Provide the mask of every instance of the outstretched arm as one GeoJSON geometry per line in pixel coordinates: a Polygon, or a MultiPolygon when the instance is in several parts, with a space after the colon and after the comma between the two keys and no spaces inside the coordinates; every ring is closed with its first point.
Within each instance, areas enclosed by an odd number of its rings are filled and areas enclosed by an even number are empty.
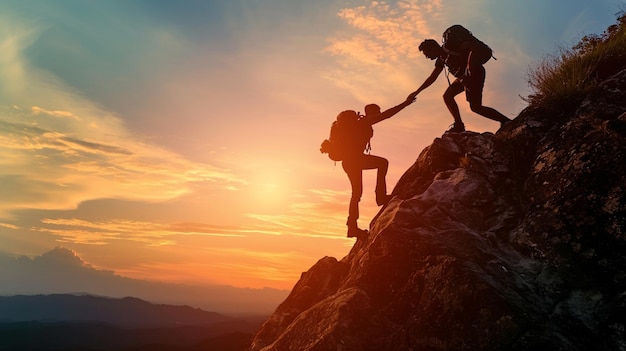
{"type": "Polygon", "coordinates": [[[416,91],[411,94],[414,98],[422,91],[434,83],[440,74],[443,70],[444,66],[442,62],[438,60],[435,65],[435,67],[431,73],[430,75],[416,91]]]}
{"type": "Polygon", "coordinates": [[[391,117],[415,101],[415,97],[411,95],[409,95],[405,101],[400,104],[389,109],[377,115],[373,116],[372,117],[370,121],[372,125],[373,124],[377,123],[383,120],[391,117]]]}

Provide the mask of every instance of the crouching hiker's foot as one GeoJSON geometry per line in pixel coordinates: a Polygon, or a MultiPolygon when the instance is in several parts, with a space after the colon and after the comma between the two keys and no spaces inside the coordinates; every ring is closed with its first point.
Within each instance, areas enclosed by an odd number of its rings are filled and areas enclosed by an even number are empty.
{"type": "Polygon", "coordinates": [[[376,195],[376,202],[378,206],[383,206],[385,205],[391,200],[392,196],[390,195],[384,194],[386,195],[376,195]]]}
{"type": "Polygon", "coordinates": [[[460,133],[465,131],[465,128],[463,123],[461,122],[455,122],[455,123],[451,125],[451,126],[446,132],[446,133],[449,132],[460,133]]]}
{"type": "Polygon", "coordinates": [[[363,229],[361,229],[356,226],[349,226],[348,229],[347,237],[352,238],[352,237],[356,237],[358,239],[364,239],[368,236],[368,231],[363,229]]]}

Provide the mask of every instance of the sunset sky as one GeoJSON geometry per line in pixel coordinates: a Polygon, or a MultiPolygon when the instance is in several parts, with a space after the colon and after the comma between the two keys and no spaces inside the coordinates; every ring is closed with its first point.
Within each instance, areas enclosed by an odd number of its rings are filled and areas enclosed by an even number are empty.
{"type": "MultiPolygon", "coordinates": [[[[318,151],[337,113],[347,108],[362,111],[365,104],[377,102],[384,110],[403,101],[430,73],[434,65],[416,49],[424,38],[438,39],[447,26],[460,22],[495,50],[496,61],[488,61],[484,103],[513,119],[526,105],[520,97],[528,95],[527,74],[530,67],[561,47],[570,47],[585,34],[600,33],[616,20],[620,0],[413,0],[397,1],[315,0],[0,0],[0,253],[33,258],[59,246],[72,250],[91,266],[135,279],[198,284],[221,284],[241,287],[290,289],[303,272],[323,256],[344,257],[355,242],[344,233],[350,190],[344,170],[318,151]]],[[[443,74],[416,102],[391,119],[376,125],[371,152],[389,159],[389,191],[424,148],[453,123],[440,97],[448,84],[443,74]]],[[[366,228],[378,209],[374,199],[374,172],[366,172],[360,224],[366,228]]],[[[462,95],[457,98],[468,131],[495,132],[500,125],[470,112],[462,95]]]]}

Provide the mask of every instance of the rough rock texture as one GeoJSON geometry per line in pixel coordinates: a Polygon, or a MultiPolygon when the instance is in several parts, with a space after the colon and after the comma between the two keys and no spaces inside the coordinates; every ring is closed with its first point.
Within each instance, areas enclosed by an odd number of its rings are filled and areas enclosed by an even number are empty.
{"type": "Polygon", "coordinates": [[[530,106],[497,134],[468,132],[446,134],[427,147],[394,188],[392,200],[371,223],[369,238],[358,241],[348,255],[340,261],[326,256],[304,274],[290,295],[266,322],[253,340],[251,351],[411,350],[626,350],[626,70],[604,82],[601,88],[567,111],[548,111],[530,106]]]}

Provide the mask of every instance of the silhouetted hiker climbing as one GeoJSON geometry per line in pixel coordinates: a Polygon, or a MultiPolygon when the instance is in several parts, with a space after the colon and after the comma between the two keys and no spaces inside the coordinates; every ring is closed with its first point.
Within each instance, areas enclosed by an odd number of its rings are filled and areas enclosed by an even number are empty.
{"type": "Polygon", "coordinates": [[[466,130],[460,115],[459,109],[454,97],[464,91],[472,111],[487,118],[500,122],[502,126],[511,120],[491,107],[483,106],[482,101],[482,95],[485,79],[485,69],[483,65],[493,56],[491,48],[473,36],[471,32],[459,25],[453,25],[444,32],[444,42],[442,47],[434,39],[426,39],[420,44],[419,49],[429,59],[436,60],[434,69],[430,75],[424,82],[413,94],[415,96],[435,82],[446,65],[456,79],[450,84],[443,96],[446,105],[454,119],[454,123],[448,132],[462,132],[466,130]]]}
{"type": "Polygon", "coordinates": [[[363,170],[370,169],[377,169],[377,178],[375,191],[377,205],[382,206],[390,200],[391,196],[387,194],[386,183],[386,176],[388,168],[388,162],[385,158],[369,154],[370,148],[369,142],[373,134],[372,125],[391,117],[413,102],[416,98],[410,95],[404,102],[381,113],[380,107],[375,104],[365,105],[365,116],[361,115],[352,110],[347,110],[340,113],[331,128],[330,138],[323,142],[320,149],[321,153],[328,153],[331,160],[342,161],[342,167],[348,176],[351,184],[351,196],[349,206],[349,215],[347,221],[347,237],[353,237],[362,238],[367,234],[367,230],[358,228],[359,204],[363,191],[363,170]]]}

